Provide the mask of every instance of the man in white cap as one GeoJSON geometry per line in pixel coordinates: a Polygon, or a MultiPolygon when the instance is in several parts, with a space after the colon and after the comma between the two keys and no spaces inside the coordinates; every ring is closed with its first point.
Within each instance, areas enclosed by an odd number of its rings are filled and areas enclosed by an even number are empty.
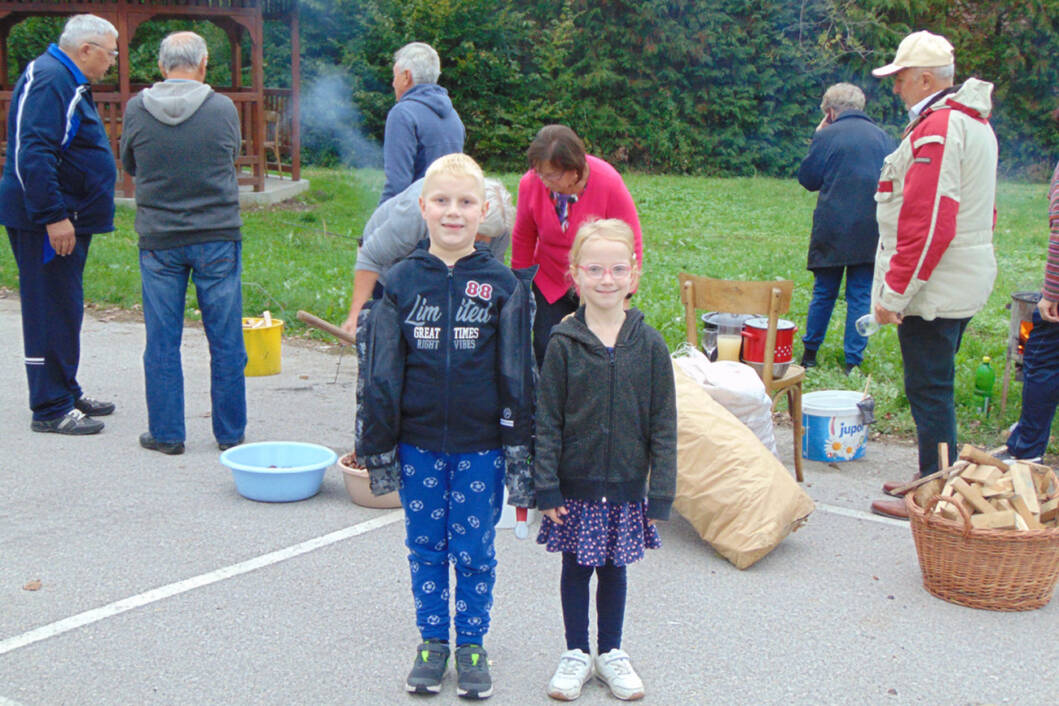
{"type": "MultiPolygon", "coordinates": [[[[948,444],[949,464],[956,460],[956,423],[954,401],[955,356],[968,321],[987,303],[997,271],[992,242],[995,213],[997,141],[989,122],[993,84],[973,78],[955,87],[953,46],[943,37],[921,30],[903,39],[891,64],[873,70],[875,77],[894,76],[893,92],[903,98],[911,118],[899,148],[885,159],[876,196],[880,236],[872,292],[872,310],[879,324],[897,324],[904,366],[905,391],[917,429],[920,477],[938,470],[938,443],[948,444]]],[[[903,501],[875,501],[871,510],[877,514],[908,519],[903,501]]],[[[887,493],[902,483],[885,483],[887,493]]]]}

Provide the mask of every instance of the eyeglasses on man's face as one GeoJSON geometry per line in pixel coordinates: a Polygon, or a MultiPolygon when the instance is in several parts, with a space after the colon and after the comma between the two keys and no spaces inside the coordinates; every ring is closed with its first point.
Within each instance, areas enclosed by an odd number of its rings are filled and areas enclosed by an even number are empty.
{"type": "Polygon", "coordinates": [[[119,55],[118,49],[109,49],[102,45],[92,41],[86,41],[85,43],[96,47],[102,49],[106,53],[113,59],[116,59],[119,55]]]}

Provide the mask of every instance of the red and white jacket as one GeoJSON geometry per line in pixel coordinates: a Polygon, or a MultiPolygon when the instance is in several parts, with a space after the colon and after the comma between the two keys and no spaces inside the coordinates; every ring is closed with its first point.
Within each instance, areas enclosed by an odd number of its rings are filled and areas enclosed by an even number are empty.
{"type": "Polygon", "coordinates": [[[880,237],[872,291],[873,307],[878,303],[890,311],[927,318],[968,318],[984,307],[992,289],[997,271],[992,242],[995,219],[995,193],[998,152],[997,141],[989,122],[993,84],[971,77],[956,91],[948,93],[928,106],[910,126],[897,150],[885,158],[876,197],[880,237]]]}

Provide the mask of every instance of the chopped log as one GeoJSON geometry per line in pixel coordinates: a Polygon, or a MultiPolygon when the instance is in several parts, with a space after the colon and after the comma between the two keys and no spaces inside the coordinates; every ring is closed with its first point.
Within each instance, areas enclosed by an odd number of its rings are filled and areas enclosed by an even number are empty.
{"type": "Polygon", "coordinates": [[[961,495],[968,500],[973,507],[980,512],[985,513],[993,513],[997,511],[982,495],[978,488],[969,484],[961,478],[957,477],[952,480],[952,484],[955,490],[961,495]]]}
{"type": "Polygon", "coordinates": [[[969,482],[976,482],[985,485],[991,485],[998,479],[1002,477],[1003,473],[997,468],[993,466],[970,465],[968,468],[961,472],[960,476],[969,482]]]}
{"type": "Polygon", "coordinates": [[[1042,526],[1036,514],[1030,511],[1023,497],[1019,495],[1015,495],[1009,500],[1012,508],[1027,526],[1025,528],[1021,527],[1019,529],[1042,529],[1042,526]]]}
{"type": "Polygon", "coordinates": [[[974,528],[981,529],[1014,529],[1016,513],[1012,510],[1001,512],[993,512],[986,514],[978,514],[971,516],[971,523],[974,528]]]}
{"type": "Polygon", "coordinates": [[[959,458],[980,465],[987,465],[996,467],[1005,472],[1008,470],[1008,465],[984,451],[968,444],[963,447],[960,452],[959,458]]]}
{"type": "Polygon", "coordinates": [[[965,461],[958,461],[952,466],[922,477],[908,483],[893,490],[890,494],[896,496],[901,496],[912,490],[917,488],[935,479],[940,478],[945,479],[956,473],[964,468],[969,464],[965,461]]]}
{"type": "Polygon", "coordinates": [[[1040,507],[1030,468],[1023,464],[1017,462],[1012,464],[1011,469],[1009,474],[1012,480],[1016,496],[1021,496],[1029,510],[1034,514],[1040,514],[1040,507]]]}
{"type": "Polygon", "coordinates": [[[1045,502],[1040,505],[1040,513],[1039,517],[1041,521],[1053,521],[1059,518],[1059,498],[1055,498],[1045,502]]]}

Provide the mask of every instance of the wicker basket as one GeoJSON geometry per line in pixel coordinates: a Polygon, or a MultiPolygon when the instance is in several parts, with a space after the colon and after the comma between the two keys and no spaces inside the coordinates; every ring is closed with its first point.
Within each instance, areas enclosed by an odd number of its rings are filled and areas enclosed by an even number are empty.
{"type": "Polygon", "coordinates": [[[971,527],[969,514],[960,505],[938,495],[931,497],[921,509],[910,492],[905,498],[925,588],[931,594],[944,600],[968,607],[1000,611],[1021,611],[1042,608],[1051,599],[1059,574],[1059,529],[1025,530],[976,529],[971,527]],[[950,502],[962,515],[962,523],[950,520],[932,512],[938,501],[950,502]]]}

